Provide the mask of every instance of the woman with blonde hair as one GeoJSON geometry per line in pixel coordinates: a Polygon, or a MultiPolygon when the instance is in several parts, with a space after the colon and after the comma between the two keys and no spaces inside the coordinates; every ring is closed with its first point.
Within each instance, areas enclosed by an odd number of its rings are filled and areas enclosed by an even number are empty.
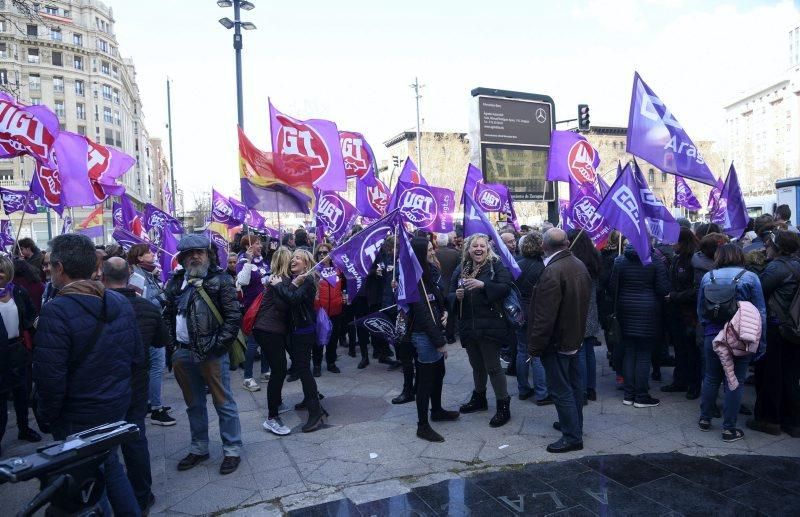
{"type": "Polygon", "coordinates": [[[514,279],[492,249],[488,236],[484,234],[473,234],[466,239],[463,245],[461,265],[454,272],[450,290],[456,298],[453,314],[459,318],[459,328],[462,344],[466,349],[473,372],[474,388],[471,399],[459,408],[462,414],[488,410],[488,404],[486,395],[487,379],[490,379],[497,401],[497,412],[490,422],[491,427],[499,427],[510,421],[510,398],[508,394],[505,375],[500,364],[500,350],[510,334],[510,327],[502,311],[501,304],[510,291],[514,279]]]}
{"type": "MultiPolygon", "coordinates": [[[[264,429],[279,435],[286,435],[290,433],[290,429],[284,425],[279,416],[282,388],[287,372],[287,337],[289,328],[287,318],[288,306],[282,299],[276,296],[276,289],[268,282],[254,326],[254,336],[261,350],[262,355],[267,356],[267,362],[271,365],[272,371],[267,387],[268,415],[263,425],[264,429]]],[[[292,253],[288,248],[282,246],[273,253],[271,263],[271,278],[289,279],[292,253]]]]}

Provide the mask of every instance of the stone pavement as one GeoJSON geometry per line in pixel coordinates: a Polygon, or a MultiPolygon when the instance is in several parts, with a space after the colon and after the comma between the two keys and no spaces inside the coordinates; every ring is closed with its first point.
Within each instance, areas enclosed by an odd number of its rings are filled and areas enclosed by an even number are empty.
{"type": "MultiPolygon", "coordinates": [[[[660,394],[661,383],[652,383],[651,393],[663,401],[658,408],[638,409],[623,405],[602,347],[596,347],[598,367],[598,400],[585,407],[585,450],[558,456],[548,454],[543,448],[558,437],[551,427],[556,415],[553,406],[541,407],[512,397],[512,421],[498,430],[488,427],[495,403],[490,400],[490,412],[463,415],[459,421],[433,424],[447,441],[435,445],[416,438],[416,407],[413,403],[397,406],[389,401],[400,392],[403,377],[399,371],[389,372],[375,361],[362,371],[355,368],[358,361],[340,350],[339,375],[324,371],[317,384],[326,397],[322,404],[331,414],[327,428],[307,435],[298,431],[307,413],[291,411],[283,415],[284,422],[293,428],[292,435],[280,438],[261,429],[266,407],[266,384],[256,394],[241,389],[242,371],[232,372],[232,383],[240,414],[244,443],[243,460],[237,472],[226,477],[218,474],[222,454],[216,419],[211,419],[211,460],[187,472],[178,472],[175,465],[187,452],[189,440],[188,425],[180,392],[171,373],[165,378],[164,403],[173,407],[172,414],[179,423],[170,429],[147,424],[156,502],[152,515],[231,513],[235,515],[261,515],[278,514],[345,498],[357,505],[401,494],[442,481],[553,460],[561,462],[589,456],[678,452],[692,456],[754,455],[800,457],[800,440],[783,435],[777,437],[745,430],[745,439],[729,444],[721,442],[718,419],[709,433],[697,430],[698,401],[687,401],[683,394],[660,394]]],[[[445,407],[454,409],[469,397],[472,387],[471,371],[463,348],[451,345],[443,397],[445,407]]],[[[37,483],[0,486],[0,516],[16,510],[37,491],[37,483]]],[[[34,450],[33,445],[17,442],[12,413],[3,446],[4,457],[34,450]]],[[[299,381],[284,385],[284,402],[290,406],[303,399],[299,381]]],[[[744,402],[752,407],[755,393],[748,385],[744,402]]],[[[516,394],[516,380],[508,377],[510,393],[516,394]]],[[[670,377],[668,369],[663,369],[666,383],[670,377]]],[[[209,399],[209,415],[215,415],[209,399]]],[[[740,417],[740,427],[744,428],[744,417],[740,417]]],[[[760,462],[768,469],[769,460],[760,462]]]]}

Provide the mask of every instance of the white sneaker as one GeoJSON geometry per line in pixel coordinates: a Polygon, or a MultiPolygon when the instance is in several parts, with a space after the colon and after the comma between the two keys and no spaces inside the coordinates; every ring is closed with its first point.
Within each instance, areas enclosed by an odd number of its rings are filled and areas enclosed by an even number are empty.
{"type": "Polygon", "coordinates": [[[261,376],[261,382],[268,382],[270,378],[270,372],[266,372],[268,373],[263,373],[261,376]]]}
{"type": "Polygon", "coordinates": [[[243,388],[247,390],[252,392],[256,392],[260,390],[261,389],[258,383],[252,378],[248,378],[243,380],[243,388]]]}
{"type": "Polygon", "coordinates": [[[291,429],[284,425],[279,416],[274,418],[268,419],[261,425],[264,429],[273,433],[274,434],[281,436],[289,435],[291,433],[291,429]]]}

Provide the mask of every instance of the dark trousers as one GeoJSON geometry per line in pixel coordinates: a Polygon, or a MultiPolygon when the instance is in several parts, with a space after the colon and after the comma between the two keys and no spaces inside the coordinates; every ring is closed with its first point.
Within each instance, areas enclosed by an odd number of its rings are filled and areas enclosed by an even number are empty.
{"type": "Polygon", "coordinates": [[[777,326],[767,325],[767,346],[765,356],[755,364],[755,377],[756,399],[754,410],[755,419],[759,421],[791,427],[800,427],[800,346],[786,342],[780,335],[777,326]]]}
{"type": "Polygon", "coordinates": [[[20,386],[6,393],[0,393],[0,441],[2,440],[8,423],[8,396],[13,395],[14,399],[13,403],[17,420],[17,426],[19,431],[28,430],[28,393],[25,386],[20,386]]]}
{"type": "Polygon", "coordinates": [[[396,345],[397,355],[397,359],[402,363],[403,379],[403,391],[414,391],[415,363],[415,349],[410,340],[402,340],[396,345]]]}
{"type": "Polygon", "coordinates": [[[428,408],[434,411],[439,411],[443,408],[441,403],[442,397],[443,380],[445,373],[444,357],[433,363],[416,363],[417,373],[417,386],[416,401],[418,416],[418,423],[423,424],[428,423],[428,408]]]}
{"type": "MultiPolygon", "coordinates": [[[[379,359],[383,359],[391,357],[393,354],[389,343],[386,339],[372,334],[371,339],[373,347],[373,357],[379,359]]],[[[390,321],[394,322],[398,313],[394,310],[387,310],[382,312],[390,321]]],[[[376,312],[386,306],[378,304],[376,305],[371,305],[367,314],[376,312]]]]}
{"type": "Polygon", "coordinates": [[[349,304],[344,307],[343,319],[344,317],[344,326],[342,338],[342,345],[345,345],[344,341],[346,337],[347,345],[349,350],[355,351],[357,340],[357,332],[355,326],[351,324],[355,319],[354,312],[352,304],[349,304]]]}
{"type": "Polygon", "coordinates": [[[262,353],[266,355],[268,362],[272,368],[271,375],[267,385],[268,417],[273,418],[277,417],[279,408],[282,402],[281,392],[287,372],[287,361],[286,357],[287,347],[286,343],[287,339],[284,335],[265,332],[255,329],[254,335],[261,349],[262,353]]]}
{"type": "Polygon", "coordinates": [[[331,334],[328,343],[325,347],[313,346],[313,362],[315,366],[320,366],[323,358],[323,350],[326,362],[329,366],[335,364],[337,357],[337,346],[341,336],[344,334],[346,324],[343,313],[336,316],[330,317],[332,328],[331,334]]]}
{"type": "Polygon", "coordinates": [[[294,374],[300,379],[302,386],[305,401],[318,401],[318,396],[317,386],[310,368],[312,350],[316,345],[316,334],[297,334],[293,333],[289,339],[289,346],[288,350],[294,370],[294,374]]]}
{"type": "Polygon", "coordinates": [[[625,336],[623,334],[622,343],[625,355],[623,363],[624,367],[624,395],[626,399],[638,401],[645,399],[649,396],[649,377],[653,344],[658,338],[641,338],[625,336]]]}
{"type": "Polygon", "coordinates": [[[569,355],[558,353],[554,347],[549,347],[543,354],[541,358],[546,374],[548,390],[556,408],[564,441],[569,444],[582,442],[583,411],[583,400],[584,394],[580,374],[578,354],[569,355]]]}
{"type": "Polygon", "coordinates": [[[150,500],[152,482],[150,460],[144,417],[139,419],[127,420],[139,427],[139,438],[134,441],[125,443],[120,446],[121,451],[126,469],[128,479],[140,508],[146,508],[150,500]]]}
{"type": "Polygon", "coordinates": [[[687,324],[680,314],[676,314],[671,321],[671,336],[675,354],[675,368],[673,374],[673,384],[686,387],[699,387],[702,381],[702,373],[700,351],[696,343],[696,326],[692,323],[687,324]]]}

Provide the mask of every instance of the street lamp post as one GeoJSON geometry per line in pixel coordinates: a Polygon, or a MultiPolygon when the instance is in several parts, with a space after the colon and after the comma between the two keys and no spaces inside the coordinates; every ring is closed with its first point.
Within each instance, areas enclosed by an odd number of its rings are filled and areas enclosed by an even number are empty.
{"type": "Polygon", "coordinates": [[[252,30],[257,28],[252,22],[242,22],[240,16],[240,11],[244,10],[248,11],[254,9],[254,4],[247,0],[217,0],[217,6],[225,8],[233,6],[234,10],[234,21],[226,17],[220,19],[219,23],[227,29],[234,28],[233,45],[235,51],[237,94],[237,106],[238,124],[243,130],[243,100],[241,52],[242,48],[242,35],[241,30],[252,30]]]}

